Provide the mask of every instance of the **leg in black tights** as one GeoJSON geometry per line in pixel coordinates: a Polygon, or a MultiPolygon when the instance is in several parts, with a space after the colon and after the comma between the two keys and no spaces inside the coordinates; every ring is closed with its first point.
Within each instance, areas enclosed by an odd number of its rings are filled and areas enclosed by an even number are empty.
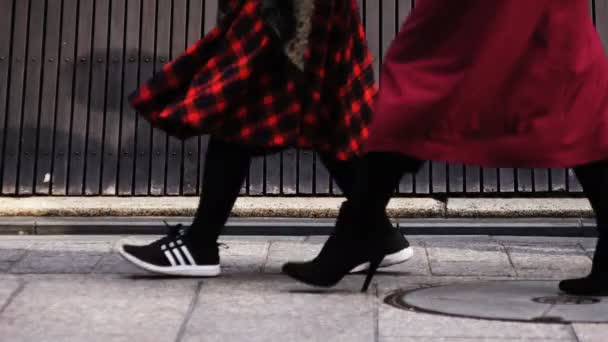
{"type": "MultiPolygon", "coordinates": [[[[207,152],[201,197],[190,232],[199,241],[206,243],[215,243],[228,219],[232,209],[248,173],[253,154],[251,150],[244,146],[234,144],[211,138],[207,152]]],[[[348,200],[351,196],[354,186],[355,173],[358,160],[340,161],[327,154],[322,154],[321,158],[331,174],[344,193],[348,200]]]]}
{"type": "Polygon", "coordinates": [[[596,218],[599,236],[596,249],[593,260],[593,266],[590,274],[587,278],[566,280],[560,283],[560,289],[567,293],[577,295],[608,295],[608,161],[601,161],[577,167],[574,170],[594,211],[596,218]]]}
{"type": "Polygon", "coordinates": [[[247,176],[253,154],[249,149],[243,146],[225,142],[212,137],[209,143],[206,158],[201,195],[190,233],[200,242],[215,244],[229,216],[243,184],[247,176]]]}

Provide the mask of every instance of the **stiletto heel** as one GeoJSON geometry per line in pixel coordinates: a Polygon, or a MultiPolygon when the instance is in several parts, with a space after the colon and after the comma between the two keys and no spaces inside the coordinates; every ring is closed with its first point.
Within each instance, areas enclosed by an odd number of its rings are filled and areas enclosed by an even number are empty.
{"type": "Polygon", "coordinates": [[[382,257],[376,258],[370,262],[370,264],[361,292],[363,293],[367,292],[368,289],[375,274],[381,263],[384,258],[384,256],[380,256],[382,257]]]}

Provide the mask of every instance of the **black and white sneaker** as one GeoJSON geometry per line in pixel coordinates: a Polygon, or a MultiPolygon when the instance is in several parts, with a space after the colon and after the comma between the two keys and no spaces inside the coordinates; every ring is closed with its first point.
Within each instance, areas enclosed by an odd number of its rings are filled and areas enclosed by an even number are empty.
{"type": "MultiPolygon", "coordinates": [[[[379,267],[380,268],[385,268],[407,262],[409,260],[414,256],[414,251],[399,229],[391,228],[391,231],[393,235],[385,247],[385,256],[379,267]]],[[[357,273],[365,271],[369,268],[369,263],[364,263],[354,268],[350,273],[357,273]]]]}
{"type": "Polygon", "coordinates": [[[204,245],[200,243],[195,243],[191,237],[187,234],[187,229],[181,225],[171,227],[168,235],[152,243],[143,246],[139,246],[128,244],[121,244],[119,248],[119,254],[128,261],[145,270],[151,272],[165,275],[195,277],[217,277],[221,272],[220,265],[219,248],[218,244],[214,242],[211,244],[204,245]]]}

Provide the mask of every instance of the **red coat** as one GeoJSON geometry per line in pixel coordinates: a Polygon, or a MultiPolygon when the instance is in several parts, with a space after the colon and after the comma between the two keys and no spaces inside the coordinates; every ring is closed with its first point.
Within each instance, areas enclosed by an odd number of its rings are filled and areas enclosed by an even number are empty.
{"type": "Polygon", "coordinates": [[[368,150],[398,152],[423,159],[465,163],[491,167],[565,167],[608,158],[608,64],[603,47],[590,18],[587,0],[420,0],[391,47],[384,65],[375,116],[371,126],[368,150]]]}
{"type": "Polygon", "coordinates": [[[291,65],[283,53],[283,47],[272,33],[261,13],[262,0],[229,0],[229,13],[214,30],[169,64],[131,95],[130,100],[133,107],[154,126],[174,136],[184,139],[198,135],[211,134],[220,139],[250,146],[262,153],[290,146],[318,149],[334,155],[339,159],[346,159],[360,153],[367,134],[376,92],[371,57],[360,18],[356,0],[316,0],[309,45],[305,60],[305,70],[301,72],[291,65]]]}

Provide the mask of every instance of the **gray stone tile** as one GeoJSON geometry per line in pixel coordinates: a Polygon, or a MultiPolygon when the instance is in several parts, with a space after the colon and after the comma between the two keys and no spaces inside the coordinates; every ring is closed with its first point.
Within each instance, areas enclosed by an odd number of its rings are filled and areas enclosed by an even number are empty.
{"type": "Polygon", "coordinates": [[[8,300],[13,296],[18,289],[22,282],[14,276],[8,275],[0,275],[0,308],[2,308],[6,305],[8,300]]]}
{"type": "Polygon", "coordinates": [[[407,239],[414,244],[423,244],[427,243],[434,244],[438,244],[442,245],[454,243],[470,243],[483,244],[496,243],[495,238],[490,236],[484,235],[418,235],[414,236],[406,236],[407,239]]]}
{"type": "Polygon", "coordinates": [[[497,242],[501,243],[505,245],[520,245],[524,246],[528,245],[537,246],[541,245],[556,246],[561,246],[565,245],[568,246],[580,243],[588,243],[593,241],[595,239],[588,238],[566,237],[543,237],[521,236],[494,236],[493,239],[497,242]]]}
{"type": "Polygon", "coordinates": [[[263,269],[267,259],[268,251],[270,244],[267,242],[240,242],[232,241],[227,243],[228,246],[220,247],[220,252],[222,271],[224,273],[242,273],[261,272],[263,269]]]}
{"type": "Polygon", "coordinates": [[[308,238],[305,236],[245,236],[227,235],[222,238],[223,241],[228,243],[233,241],[240,242],[256,242],[260,243],[269,242],[269,243],[276,242],[303,242],[308,238]]]}
{"type": "Polygon", "coordinates": [[[430,339],[448,338],[473,339],[492,341],[503,339],[516,341],[525,340],[537,341],[542,340],[549,340],[572,341],[572,336],[569,326],[563,325],[520,323],[505,322],[482,320],[459,318],[427,314],[397,309],[384,304],[380,309],[379,316],[379,332],[381,337],[405,337],[416,340],[425,338],[430,339]]]}
{"type": "Polygon", "coordinates": [[[583,249],[579,245],[543,246],[531,246],[505,245],[507,251],[519,277],[532,278],[549,278],[576,277],[588,274],[591,266],[591,260],[583,249]]]}
{"type": "Polygon", "coordinates": [[[0,272],[8,272],[12,267],[14,263],[12,262],[8,262],[0,261],[0,272]]]}
{"type": "Polygon", "coordinates": [[[113,243],[105,241],[89,241],[85,240],[79,241],[54,241],[42,241],[34,243],[30,248],[33,251],[39,252],[42,254],[49,253],[49,255],[59,252],[84,253],[89,254],[100,254],[112,252],[113,247],[113,243]]]}
{"type": "Polygon", "coordinates": [[[575,342],[579,342],[574,339],[565,340],[545,339],[518,339],[484,338],[452,338],[448,337],[444,338],[400,338],[384,337],[379,339],[380,342],[516,342],[564,342],[568,341],[575,342]]]}
{"type": "Polygon", "coordinates": [[[1,249],[0,247],[0,262],[14,262],[19,260],[27,253],[27,249],[1,249]]]}
{"type": "Polygon", "coordinates": [[[94,273],[103,274],[118,274],[138,276],[143,275],[149,275],[150,273],[144,270],[137,267],[123,258],[117,253],[110,253],[103,256],[101,260],[95,268],[94,273]]]}
{"type": "Polygon", "coordinates": [[[504,249],[501,245],[490,243],[470,243],[429,241],[426,242],[432,274],[442,276],[515,276],[515,272],[504,249]]]}
{"type": "Polygon", "coordinates": [[[241,277],[219,279],[215,281],[206,283],[203,287],[196,307],[185,331],[184,341],[352,341],[374,341],[374,309],[376,301],[375,297],[343,290],[341,286],[331,291],[317,291],[302,287],[286,278],[267,275],[258,279],[248,277],[246,281],[241,277]]]}
{"type": "Polygon", "coordinates": [[[6,272],[10,270],[16,262],[22,259],[26,255],[28,251],[26,249],[22,249],[4,248],[0,247],[0,272],[6,272]]]}
{"type": "Polygon", "coordinates": [[[0,321],[0,328],[3,340],[11,341],[171,341],[175,339],[195,292],[196,283],[191,281],[147,281],[143,280],[137,281],[113,279],[92,279],[75,281],[70,278],[54,281],[34,281],[27,283],[24,289],[5,310],[0,321]]]}
{"type": "Polygon", "coordinates": [[[574,324],[573,327],[579,342],[605,342],[608,338],[608,324],[574,324]]]}
{"type": "Polygon", "coordinates": [[[98,253],[69,252],[55,251],[32,251],[26,256],[12,267],[11,272],[16,273],[63,273],[67,274],[74,273],[87,273],[92,272],[95,267],[102,257],[102,254],[98,253]]]}
{"type": "Polygon", "coordinates": [[[289,261],[295,262],[300,261],[307,261],[312,259],[318,254],[322,247],[322,245],[317,243],[283,242],[273,242],[270,247],[267,261],[264,270],[269,273],[280,273],[283,264],[289,261]]]}
{"type": "Polygon", "coordinates": [[[517,342],[563,342],[568,341],[577,342],[574,338],[569,340],[541,339],[505,339],[492,337],[490,338],[469,338],[447,337],[432,337],[428,338],[424,337],[380,337],[379,342],[517,342]]]}

